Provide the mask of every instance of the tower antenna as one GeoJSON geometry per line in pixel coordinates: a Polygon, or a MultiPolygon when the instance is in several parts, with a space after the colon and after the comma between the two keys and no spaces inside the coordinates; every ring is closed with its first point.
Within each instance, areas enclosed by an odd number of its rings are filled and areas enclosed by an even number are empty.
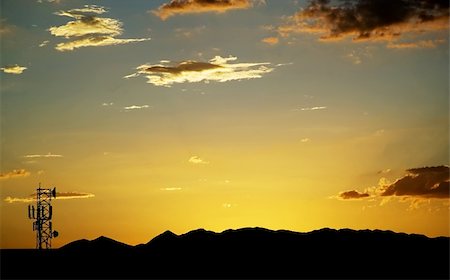
{"type": "Polygon", "coordinates": [[[52,216],[53,214],[51,202],[52,197],[56,199],[56,188],[50,189],[41,188],[41,184],[39,182],[39,186],[36,191],[36,208],[30,204],[28,207],[28,218],[34,220],[33,225],[33,231],[36,231],[36,249],[51,249],[51,239],[58,236],[58,231],[52,231],[52,216]]]}

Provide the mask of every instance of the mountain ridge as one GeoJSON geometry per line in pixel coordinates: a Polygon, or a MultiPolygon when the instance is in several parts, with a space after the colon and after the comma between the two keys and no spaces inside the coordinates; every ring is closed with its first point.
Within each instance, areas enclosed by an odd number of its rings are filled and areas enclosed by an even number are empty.
{"type": "Polygon", "coordinates": [[[102,236],[92,240],[81,239],[67,244],[59,249],[47,250],[1,250],[1,278],[43,278],[47,279],[82,278],[146,279],[151,278],[265,278],[356,279],[383,278],[398,279],[449,279],[449,257],[450,237],[428,237],[424,235],[400,233],[384,230],[361,230],[324,228],[308,232],[298,232],[286,230],[274,230],[258,227],[245,227],[247,228],[228,229],[219,233],[202,229],[197,229],[179,235],[167,230],[146,243],[133,246],[102,236]],[[51,264],[52,269],[40,269],[51,264]],[[22,269],[24,263],[27,263],[27,270],[22,269]]]}
{"type": "Polygon", "coordinates": [[[233,229],[228,229],[218,232],[207,230],[202,228],[191,230],[185,233],[177,234],[169,230],[167,230],[151,239],[145,243],[140,243],[136,245],[131,245],[109,237],[103,235],[93,239],[89,240],[84,238],[70,242],[56,249],[62,249],[69,245],[73,243],[75,244],[79,242],[82,243],[90,243],[99,240],[107,240],[122,244],[131,247],[137,247],[148,244],[155,240],[161,239],[182,237],[183,236],[189,236],[200,232],[202,233],[204,232],[219,235],[228,233],[239,232],[247,230],[259,230],[271,232],[276,233],[276,232],[297,234],[304,235],[316,233],[331,232],[355,232],[368,233],[368,232],[384,234],[394,234],[406,236],[412,236],[420,238],[436,239],[443,238],[450,238],[450,237],[442,236],[430,237],[423,234],[411,233],[400,232],[396,232],[391,230],[369,229],[361,229],[357,230],[348,228],[335,229],[326,227],[306,232],[299,232],[291,230],[281,229],[274,230],[261,227],[245,227],[241,228],[233,229]]]}

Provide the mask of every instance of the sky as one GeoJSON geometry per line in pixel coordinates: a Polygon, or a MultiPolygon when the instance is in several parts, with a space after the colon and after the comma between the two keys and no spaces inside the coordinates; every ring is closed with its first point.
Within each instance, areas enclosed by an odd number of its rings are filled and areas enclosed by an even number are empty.
{"type": "Polygon", "coordinates": [[[132,0],[2,0],[0,4],[1,160],[0,164],[1,248],[35,248],[35,233],[27,216],[27,205],[35,203],[33,196],[38,186],[57,189],[57,199],[53,201],[53,227],[60,235],[52,240],[54,249],[77,239],[93,239],[103,235],[131,245],[145,243],[168,229],[179,235],[200,228],[218,232],[245,227],[259,227],[306,232],[323,228],[377,229],[437,236],[450,236],[449,211],[449,1],[431,0],[374,1],[362,0],[343,1],[201,0],[132,0]]]}

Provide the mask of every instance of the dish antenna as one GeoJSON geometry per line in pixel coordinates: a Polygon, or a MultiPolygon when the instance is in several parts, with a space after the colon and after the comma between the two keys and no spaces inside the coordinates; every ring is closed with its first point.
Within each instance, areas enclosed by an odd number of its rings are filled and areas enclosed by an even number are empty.
{"type": "Polygon", "coordinates": [[[55,237],[56,238],[59,234],[56,230],[52,232],[52,223],[51,221],[53,213],[51,202],[52,197],[56,199],[56,187],[49,189],[41,188],[40,183],[36,193],[36,208],[32,205],[28,205],[28,215],[29,219],[35,220],[33,223],[33,231],[36,231],[36,249],[51,249],[51,239],[55,237]]]}

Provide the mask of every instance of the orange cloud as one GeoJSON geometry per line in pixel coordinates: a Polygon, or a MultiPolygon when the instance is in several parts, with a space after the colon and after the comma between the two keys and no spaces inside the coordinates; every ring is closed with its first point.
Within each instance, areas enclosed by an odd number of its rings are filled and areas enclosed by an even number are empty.
{"type": "Polygon", "coordinates": [[[394,41],[405,34],[416,35],[448,29],[449,19],[449,1],[429,0],[406,0],[402,1],[380,0],[375,1],[363,0],[352,0],[336,6],[332,6],[329,0],[311,0],[306,8],[287,18],[286,24],[280,26],[277,30],[280,35],[286,37],[293,33],[303,33],[319,35],[321,41],[327,42],[340,40],[350,37],[355,41],[394,41]]]}
{"type": "Polygon", "coordinates": [[[202,13],[209,12],[222,13],[226,12],[230,10],[242,9],[246,9],[252,7],[254,0],[173,0],[168,3],[162,5],[156,10],[154,10],[151,12],[163,20],[175,15],[182,14],[202,13]]]}
{"type": "Polygon", "coordinates": [[[25,170],[26,169],[18,169],[5,173],[0,173],[0,180],[3,179],[9,179],[13,178],[26,177],[30,175],[30,172],[25,170]]]}
{"type": "Polygon", "coordinates": [[[275,45],[279,43],[279,39],[276,37],[266,37],[268,38],[263,38],[261,41],[270,45],[275,45]]]}

